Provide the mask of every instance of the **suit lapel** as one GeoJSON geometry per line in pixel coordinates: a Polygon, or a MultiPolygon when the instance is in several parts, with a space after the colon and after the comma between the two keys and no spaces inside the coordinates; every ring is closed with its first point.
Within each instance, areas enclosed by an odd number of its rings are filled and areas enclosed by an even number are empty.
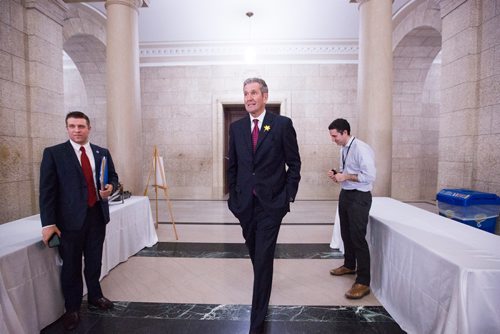
{"type": "Polygon", "coordinates": [[[74,149],[69,140],[66,142],[65,149],[65,153],[68,157],[68,161],[71,161],[71,163],[76,170],[78,170],[79,175],[83,178],[84,178],[83,171],[80,163],[74,149]]]}
{"type": "Polygon", "coordinates": [[[264,118],[263,123],[259,132],[258,142],[257,143],[256,152],[265,140],[272,129],[272,125],[274,121],[275,117],[275,115],[269,112],[266,112],[266,114],[264,118]]]}
{"type": "Polygon", "coordinates": [[[241,132],[245,141],[245,144],[251,155],[253,154],[251,135],[250,116],[247,115],[247,116],[243,118],[244,120],[242,124],[242,127],[241,132]]]}
{"type": "Polygon", "coordinates": [[[91,144],[90,144],[94,157],[95,166],[96,170],[95,172],[96,178],[96,184],[100,189],[100,173],[102,158],[103,157],[102,153],[95,145],[91,144]]]}
{"type": "Polygon", "coordinates": [[[99,166],[102,158],[102,154],[98,148],[95,145],[91,144],[90,144],[94,157],[95,162],[96,166],[96,169],[99,166]]]}

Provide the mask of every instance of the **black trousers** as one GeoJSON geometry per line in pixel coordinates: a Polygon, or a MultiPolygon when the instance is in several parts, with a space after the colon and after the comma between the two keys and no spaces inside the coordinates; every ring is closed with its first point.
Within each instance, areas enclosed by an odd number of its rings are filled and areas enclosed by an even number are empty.
{"type": "Polygon", "coordinates": [[[370,256],[368,244],[366,240],[366,232],[372,200],[372,196],[370,192],[363,192],[356,190],[346,190],[342,189],[340,194],[339,201],[339,214],[341,231],[341,235],[344,245],[344,266],[357,271],[356,283],[370,286],[370,256]]]}
{"type": "Polygon", "coordinates": [[[281,222],[273,219],[266,213],[260,204],[258,199],[254,195],[254,200],[253,215],[251,221],[242,224],[243,234],[253,266],[254,278],[250,328],[254,330],[262,327],[267,313],[272,286],[274,256],[275,252],[276,244],[281,222]]]}
{"type": "Polygon", "coordinates": [[[84,258],[84,274],[88,292],[88,300],[94,300],[103,297],[99,280],[101,272],[103,245],[105,237],[106,227],[101,209],[98,203],[91,208],[87,208],[87,216],[81,230],[77,231],[62,231],[59,252],[63,262],[61,273],[61,282],[66,311],[79,311],[82,300],[83,290],[82,267],[82,254],[84,258]]]}

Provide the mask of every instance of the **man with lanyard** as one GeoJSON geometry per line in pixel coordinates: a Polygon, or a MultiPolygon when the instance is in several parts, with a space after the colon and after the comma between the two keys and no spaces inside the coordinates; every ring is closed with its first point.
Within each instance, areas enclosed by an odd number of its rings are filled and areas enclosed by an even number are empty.
{"type": "Polygon", "coordinates": [[[357,274],[355,282],[350,290],[345,293],[346,298],[353,299],[359,299],[370,293],[370,257],[368,245],[365,238],[372,199],[371,192],[376,175],[373,151],[369,145],[357,138],[350,136],[350,124],[344,119],[339,118],[333,121],[328,128],[332,141],[341,146],[340,171],[330,170],[327,175],[336,183],[340,183],[342,188],[339,198],[339,212],[341,235],[344,245],[344,265],[330,271],[330,275],[339,276],[349,274],[357,274]]]}

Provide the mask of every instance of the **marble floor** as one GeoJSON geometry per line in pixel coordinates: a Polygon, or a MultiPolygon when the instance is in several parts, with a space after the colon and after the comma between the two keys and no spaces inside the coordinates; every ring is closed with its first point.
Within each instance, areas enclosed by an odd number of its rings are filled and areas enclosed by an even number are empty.
{"type": "MultiPolygon", "coordinates": [[[[158,244],[150,248],[146,248],[112,270],[102,281],[103,293],[116,304],[115,309],[107,312],[88,310],[85,303],[82,307],[82,322],[74,333],[248,333],[253,275],[251,265],[237,221],[227,209],[226,201],[171,201],[179,238],[176,242],[165,201],[160,201],[158,211],[158,244]]],[[[273,286],[268,315],[266,319],[267,333],[404,333],[372,293],[361,300],[349,300],[343,296],[353,283],[355,276],[332,277],[328,270],[343,264],[342,254],[329,247],[337,201],[298,201],[292,205],[291,212],[285,217],[280,231],[275,258],[273,286]]],[[[63,333],[61,321],[55,321],[41,333],[63,333]]],[[[436,212],[435,204],[428,202],[412,203],[426,210],[436,212]]],[[[156,215],[155,201],[152,201],[152,212],[156,215]]]]}

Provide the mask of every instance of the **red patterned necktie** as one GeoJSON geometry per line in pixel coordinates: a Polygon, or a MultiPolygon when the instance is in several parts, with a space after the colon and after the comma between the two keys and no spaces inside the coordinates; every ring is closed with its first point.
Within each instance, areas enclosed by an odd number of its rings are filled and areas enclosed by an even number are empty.
{"type": "Polygon", "coordinates": [[[254,119],[253,121],[254,123],[254,127],[252,133],[252,142],[253,152],[255,152],[257,144],[259,133],[259,129],[258,124],[259,120],[258,119],[254,119]]]}
{"type": "Polygon", "coordinates": [[[87,202],[89,207],[91,207],[95,204],[97,200],[96,189],[94,184],[92,168],[88,157],[86,154],[85,148],[82,145],[80,149],[81,153],[81,162],[83,173],[87,183],[88,195],[88,200],[87,202]]]}

